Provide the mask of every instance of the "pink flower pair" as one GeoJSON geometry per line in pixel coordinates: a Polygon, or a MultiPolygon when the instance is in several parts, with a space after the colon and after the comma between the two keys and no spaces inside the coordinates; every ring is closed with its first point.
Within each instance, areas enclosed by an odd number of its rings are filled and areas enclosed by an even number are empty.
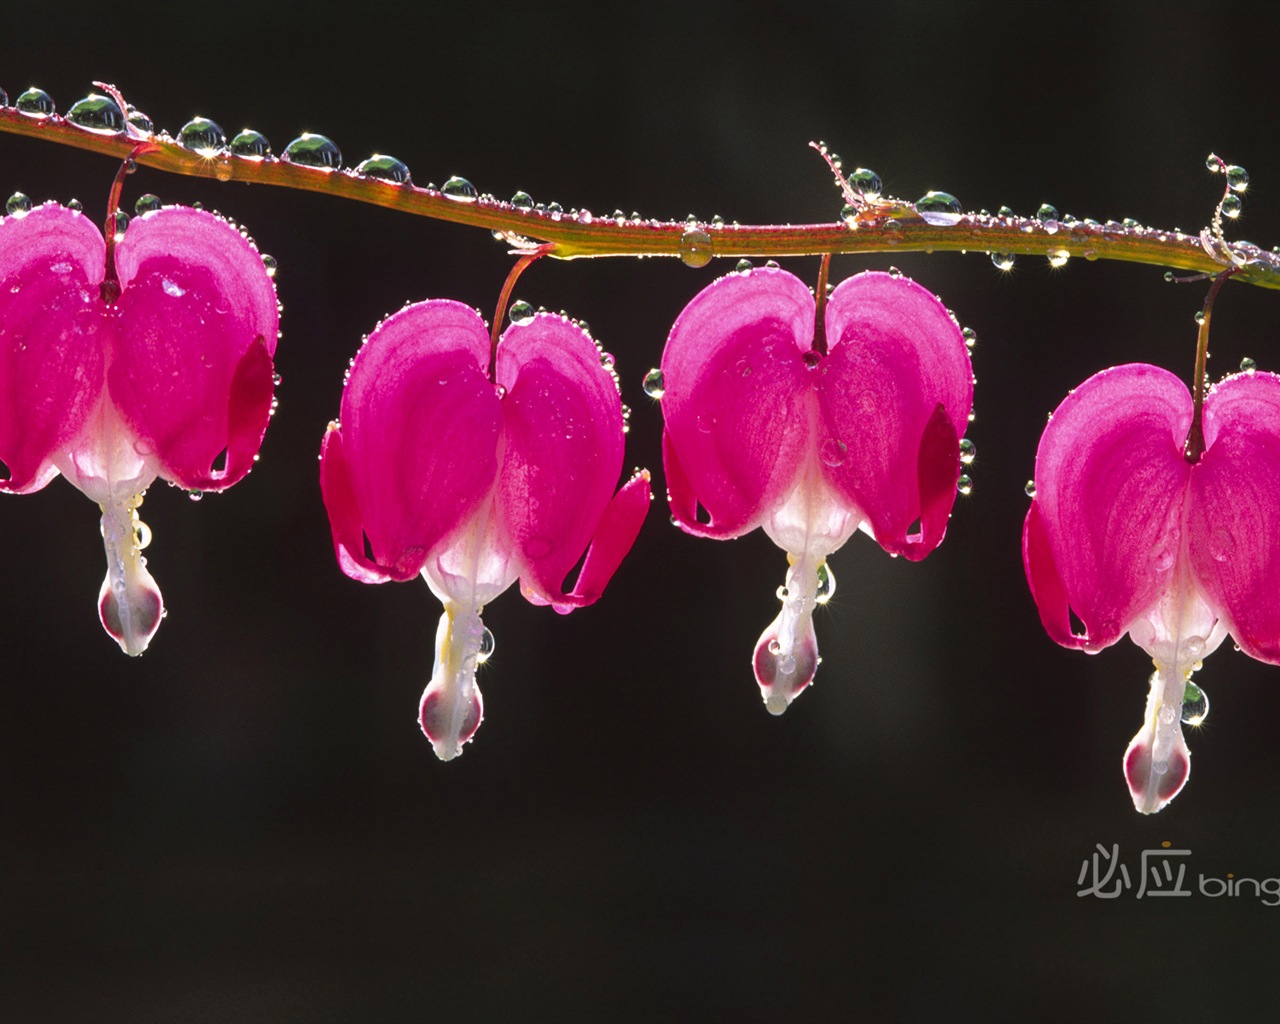
{"type": "Polygon", "coordinates": [[[254,245],[231,225],[211,214],[187,208],[164,208],[135,218],[112,253],[97,227],[81,213],[51,203],[0,220],[0,458],[8,472],[0,490],[25,494],[41,489],[59,472],[100,506],[108,569],[98,600],[102,624],[129,655],[144,651],[163,616],[163,600],[141,554],[151,534],[136,515],[145,491],[157,477],[194,492],[223,490],[244,476],[253,465],[268,422],[274,388],[272,359],[279,331],[275,288],[254,245]]]}

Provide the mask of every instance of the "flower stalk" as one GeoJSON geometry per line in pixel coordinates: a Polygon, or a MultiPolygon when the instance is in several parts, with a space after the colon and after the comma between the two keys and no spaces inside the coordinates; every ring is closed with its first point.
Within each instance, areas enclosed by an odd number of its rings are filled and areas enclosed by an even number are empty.
{"type": "MultiPolygon", "coordinates": [[[[1199,235],[1112,221],[1048,225],[1032,217],[963,212],[952,224],[930,223],[907,201],[884,199],[876,207],[877,216],[859,218],[853,228],[844,222],[798,225],[747,225],[586,216],[544,208],[518,206],[486,196],[463,202],[439,189],[400,184],[343,170],[221,153],[210,158],[186,149],[166,134],[149,137],[150,151],[136,155],[137,164],[171,173],[311,191],[488,230],[510,239],[517,248],[546,243],[548,255],[563,259],[614,256],[673,256],[701,266],[708,260],[705,238],[710,237],[710,257],[755,259],[823,254],[971,251],[1018,255],[1134,262],[1194,273],[1216,273],[1224,267],[1223,254],[1206,246],[1199,235]]],[[[67,145],[123,160],[132,154],[139,141],[134,134],[105,135],[83,130],[57,114],[33,119],[10,107],[0,109],[0,131],[67,145]]],[[[1241,267],[1236,280],[1280,290],[1280,254],[1238,242],[1230,248],[1241,267]]]]}

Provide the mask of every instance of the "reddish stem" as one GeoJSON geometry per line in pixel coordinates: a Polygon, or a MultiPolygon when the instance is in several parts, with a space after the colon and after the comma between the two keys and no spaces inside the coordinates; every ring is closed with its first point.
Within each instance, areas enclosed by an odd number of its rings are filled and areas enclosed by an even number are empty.
{"type": "Polygon", "coordinates": [[[526,268],[551,250],[555,246],[545,245],[522,254],[510,271],[500,293],[491,328],[491,351],[488,372],[491,381],[496,381],[495,372],[497,347],[508,302],[517,281],[526,268]]]}
{"type": "Polygon", "coordinates": [[[135,146],[129,157],[123,161],[115,176],[109,193],[104,230],[106,245],[106,255],[104,279],[100,287],[100,295],[105,304],[111,305],[118,299],[121,290],[114,260],[115,237],[117,233],[116,217],[125,177],[136,170],[135,158],[158,147],[148,142],[142,142],[135,146]]]}
{"type": "Polygon", "coordinates": [[[1207,389],[1206,374],[1210,321],[1216,297],[1225,281],[1238,271],[1240,267],[1231,267],[1216,275],[1207,295],[1200,318],[1193,383],[1193,417],[1184,447],[1184,456],[1189,463],[1194,464],[1198,462],[1205,449],[1202,420],[1203,406],[1207,389]]]}
{"type": "Polygon", "coordinates": [[[825,310],[827,303],[827,288],[831,253],[826,253],[822,255],[815,297],[816,303],[814,338],[812,350],[822,356],[828,355],[828,348],[825,327],[825,310]]]}

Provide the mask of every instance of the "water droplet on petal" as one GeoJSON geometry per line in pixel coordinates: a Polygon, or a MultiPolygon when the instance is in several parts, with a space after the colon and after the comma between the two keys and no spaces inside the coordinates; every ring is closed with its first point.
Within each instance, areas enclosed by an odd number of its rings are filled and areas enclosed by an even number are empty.
{"type": "Polygon", "coordinates": [[[284,161],[304,166],[320,168],[339,169],[342,165],[342,155],[336,144],[325,136],[313,133],[304,133],[287,145],[282,155],[284,161]]]}
{"type": "Polygon", "coordinates": [[[458,202],[475,202],[478,197],[477,190],[471,182],[459,176],[451,176],[441,188],[441,192],[449,199],[458,202]]]}
{"type": "Polygon", "coordinates": [[[230,150],[233,155],[248,159],[262,160],[271,157],[272,151],[269,141],[263,134],[255,130],[246,128],[239,132],[231,141],[230,150]]]}
{"type": "Polygon", "coordinates": [[[83,204],[77,199],[73,198],[66,203],[66,207],[70,210],[76,212],[83,212],[83,204]]]}
{"type": "Polygon", "coordinates": [[[532,320],[535,314],[533,306],[525,300],[518,300],[511,304],[508,313],[509,320],[513,324],[525,324],[532,320]]]}
{"type": "Polygon", "coordinates": [[[815,593],[815,602],[820,605],[828,603],[836,591],[836,580],[834,574],[825,561],[817,568],[817,585],[815,593]]]}
{"type": "Polygon", "coordinates": [[[834,468],[841,466],[845,462],[847,451],[847,446],[843,440],[834,438],[828,438],[821,443],[819,455],[822,461],[826,466],[834,468]]]}
{"type": "Polygon", "coordinates": [[[1024,487],[1024,491],[1027,497],[1034,499],[1036,494],[1036,486],[1034,480],[1028,480],[1024,487]]]}
{"type": "Polygon", "coordinates": [[[139,197],[135,203],[135,214],[141,216],[141,215],[161,209],[163,204],[159,197],[153,194],[145,194],[139,197]]]}
{"type": "Polygon", "coordinates": [[[959,494],[967,496],[972,492],[973,484],[971,477],[966,474],[961,474],[957,481],[956,488],[959,494]]]}
{"type": "Polygon", "coordinates": [[[49,94],[38,88],[31,87],[19,95],[14,102],[14,107],[22,114],[29,117],[43,119],[56,114],[56,106],[49,94]]]}
{"type": "Polygon", "coordinates": [[[1240,363],[1240,370],[1245,373],[1252,374],[1256,372],[1257,365],[1255,360],[1249,357],[1243,357],[1240,363]]]}
{"type": "Polygon", "coordinates": [[[938,191],[930,191],[915,203],[916,210],[927,223],[937,226],[949,226],[958,223],[962,216],[963,209],[958,199],[949,193],[938,191]]]}
{"type": "Polygon", "coordinates": [[[880,197],[883,187],[880,177],[872,170],[866,168],[858,167],[849,177],[849,183],[867,199],[874,200],[880,197]]]}
{"type": "Polygon", "coordinates": [[[971,328],[962,328],[962,336],[966,347],[970,349],[974,348],[977,342],[977,338],[976,331],[971,328]]]}
{"type": "Polygon", "coordinates": [[[806,350],[802,356],[802,360],[806,368],[810,370],[816,369],[822,363],[822,357],[818,352],[811,350],[806,350]]]}
{"type": "Polygon", "coordinates": [[[94,133],[111,135],[123,133],[126,126],[125,114],[112,97],[96,94],[91,95],[74,103],[65,116],[68,121],[80,128],[94,133]]]}
{"type": "Polygon", "coordinates": [[[193,490],[187,493],[188,499],[193,502],[198,502],[202,500],[203,496],[203,492],[197,490],[193,490]]]}
{"type": "Polygon", "coordinates": [[[644,391],[649,397],[660,400],[665,392],[663,371],[658,368],[653,368],[645,375],[642,386],[644,391]]]}
{"type": "Polygon", "coordinates": [[[122,239],[130,221],[129,215],[123,211],[117,210],[115,214],[115,239],[117,243],[122,239]]]}
{"type": "Polygon", "coordinates": [[[1224,197],[1220,205],[1221,209],[1223,215],[1231,219],[1235,219],[1239,217],[1242,211],[1243,203],[1237,194],[1230,194],[1224,197]]]}
{"type": "Polygon", "coordinates": [[[26,194],[19,192],[15,192],[8,199],[6,203],[6,210],[9,215],[20,216],[24,215],[32,209],[32,200],[26,194]]]}
{"type": "Polygon", "coordinates": [[[976,456],[976,447],[971,440],[965,438],[960,440],[959,444],[960,460],[963,464],[968,465],[972,463],[976,456]]]}
{"type": "Polygon", "coordinates": [[[1014,267],[1016,260],[1015,254],[1003,252],[992,252],[991,257],[992,263],[999,269],[1003,271],[1009,271],[1014,267]]]}
{"type": "Polygon", "coordinates": [[[477,664],[484,664],[492,655],[495,649],[495,640],[491,631],[486,626],[481,636],[480,643],[477,655],[477,664]]]}
{"type": "Polygon", "coordinates": [[[1234,192],[1245,192],[1249,183],[1249,176],[1247,171],[1244,167],[1237,165],[1227,165],[1225,172],[1228,187],[1234,192]]]}
{"type": "Polygon", "coordinates": [[[711,236],[705,231],[696,227],[691,227],[684,231],[679,241],[679,254],[683,263],[689,267],[698,268],[706,266],[711,260],[713,253],[711,236]]]}
{"type": "Polygon", "coordinates": [[[278,269],[278,262],[271,254],[262,254],[261,258],[263,265],[268,277],[274,277],[278,269]]]}
{"type": "Polygon", "coordinates": [[[1192,682],[1188,681],[1185,688],[1180,720],[1185,724],[1193,726],[1200,726],[1207,717],[1209,710],[1209,701],[1207,695],[1203,689],[1192,682]]]}
{"type": "Polygon", "coordinates": [[[393,156],[382,154],[375,154],[359,164],[356,169],[357,173],[364,176],[378,179],[401,185],[411,184],[411,177],[407,165],[393,156]]]}
{"type": "Polygon", "coordinates": [[[744,258],[738,260],[735,266],[735,272],[740,275],[749,275],[754,268],[754,266],[751,260],[744,258]]]}

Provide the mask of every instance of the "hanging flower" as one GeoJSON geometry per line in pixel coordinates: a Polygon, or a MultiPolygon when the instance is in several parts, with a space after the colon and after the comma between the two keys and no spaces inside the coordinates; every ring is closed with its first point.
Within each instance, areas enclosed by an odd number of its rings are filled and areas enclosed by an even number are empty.
{"type": "Polygon", "coordinates": [[[1189,677],[1229,633],[1242,651],[1263,662],[1280,663],[1280,470],[1280,376],[1248,372],[1225,379],[1210,391],[1203,405],[1203,452],[1193,464],[1184,448],[1193,416],[1193,398],[1175,375],[1154,366],[1135,364],[1104,370],[1073,391],[1052,415],[1037,452],[1034,498],[1024,526],[1023,550],[1026,575],[1046,630],[1057,643],[1095,653],[1128,634],[1155,662],[1143,724],[1126,751],[1123,770],[1136,807],[1145,814],[1160,810],[1181,790],[1189,775],[1189,752],[1180,726],[1200,723],[1208,703],[1189,677]],[[1084,628],[1072,630],[1072,612],[1084,628]]]}
{"type": "Polygon", "coordinates": [[[472,308],[450,300],[430,300],[406,307],[379,324],[356,356],[343,393],[340,423],[331,423],[322,447],[321,483],[340,567],[354,579],[370,583],[410,579],[420,573],[445,607],[437,631],[435,668],[420,705],[420,724],[441,760],[455,758],[480,725],[483,705],[474,674],[493,643],[480,618],[483,608],[519,578],[526,599],[565,612],[596,601],[634,541],[649,503],[649,473],[640,471],[614,496],[623,460],[624,422],[616,381],[590,336],[563,317],[543,313],[508,328],[497,348],[493,381],[489,376],[490,342],[484,322],[472,308]],[[564,591],[564,580],[590,545],[572,591],[564,591]]]}
{"type": "Polygon", "coordinates": [[[808,289],[797,277],[773,267],[719,278],[691,301],[674,324],[661,363],[664,462],[671,508],[677,525],[693,535],[727,540],[761,527],[790,558],[780,613],[759,639],[752,662],[767,710],[778,715],[813,678],[819,659],[812,619],[814,606],[829,597],[834,581],[825,559],[861,527],[892,555],[921,560],[941,542],[954,500],[961,463],[960,436],[971,411],[973,376],[962,333],[938,298],[898,274],[864,272],[840,284],[821,313],[808,289]]]}
{"type": "Polygon", "coordinates": [[[108,571],[98,599],[102,624],[129,655],[144,651],[163,616],[163,600],[140,552],[150,537],[136,511],[148,486],[158,477],[194,492],[223,490],[251,469],[268,421],[274,385],[272,359],[279,329],[275,289],[254,245],[232,226],[212,214],[187,208],[165,208],[133,219],[111,257],[99,228],[81,214],[49,202],[25,214],[0,219],[0,459],[9,473],[0,490],[26,494],[43,488],[59,472],[101,507],[108,571]]]}

